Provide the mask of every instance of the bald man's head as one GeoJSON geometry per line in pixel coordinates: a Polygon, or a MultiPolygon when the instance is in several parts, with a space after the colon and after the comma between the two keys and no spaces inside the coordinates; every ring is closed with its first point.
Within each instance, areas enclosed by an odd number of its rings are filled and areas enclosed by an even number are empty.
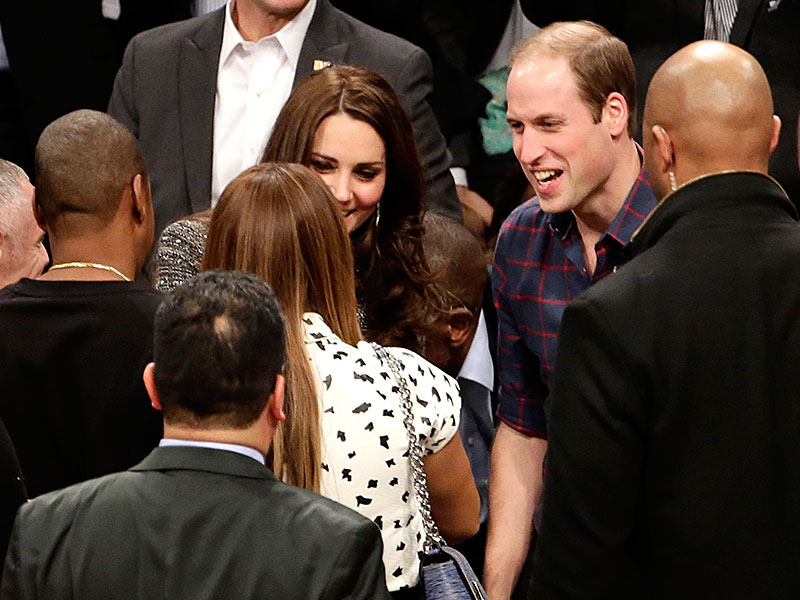
{"type": "Polygon", "coordinates": [[[767,172],[769,155],[777,143],[780,121],[774,116],[770,87],[762,68],[749,53],[733,45],[714,41],[702,41],[687,46],[672,55],[658,70],[650,83],[645,104],[643,133],[646,165],[653,188],[660,199],[671,190],[670,171],[678,185],[703,175],[724,171],[750,171],[767,172]]]}

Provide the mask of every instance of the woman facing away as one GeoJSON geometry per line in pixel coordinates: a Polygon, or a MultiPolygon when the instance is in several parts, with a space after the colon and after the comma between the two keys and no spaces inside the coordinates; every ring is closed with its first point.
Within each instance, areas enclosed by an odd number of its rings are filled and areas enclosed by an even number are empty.
{"type": "MultiPolygon", "coordinates": [[[[403,422],[397,385],[391,370],[361,336],[357,315],[352,252],[339,205],[319,176],[301,165],[268,163],[249,168],[226,187],[211,218],[202,269],[241,270],[257,274],[272,286],[284,311],[287,333],[287,417],[274,442],[273,470],[289,482],[316,491],[353,508],[373,520],[382,531],[387,587],[399,598],[418,583],[419,553],[423,548],[424,532],[414,491],[410,488],[409,439],[403,422]]],[[[475,534],[478,528],[479,499],[458,431],[460,395],[454,380],[414,353],[400,348],[387,349],[400,363],[413,400],[413,422],[426,454],[424,461],[434,518],[446,540],[454,544],[475,534]]]]}
{"type": "Polygon", "coordinates": [[[380,75],[361,67],[338,65],[316,72],[295,89],[278,117],[261,162],[295,162],[310,166],[327,183],[337,200],[352,242],[361,325],[366,337],[384,344],[399,345],[419,352],[423,350],[425,334],[435,321],[435,316],[448,307],[425,260],[422,243],[423,177],[410,121],[393,89],[380,75]]]}

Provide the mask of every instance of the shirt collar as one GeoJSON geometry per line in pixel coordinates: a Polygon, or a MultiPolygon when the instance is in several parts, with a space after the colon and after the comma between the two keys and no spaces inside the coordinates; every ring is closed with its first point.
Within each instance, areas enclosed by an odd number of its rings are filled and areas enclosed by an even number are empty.
{"type": "Polygon", "coordinates": [[[163,438],[158,445],[161,447],[197,447],[228,451],[238,453],[251,458],[265,465],[265,457],[257,450],[253,448],[236,444],[207,441],[189,440],[170,438],[163,438]]]}
{"type": "Polygon", "coordinates": [[[458,375],[459,378],[467,379],[475,382],[483,386],[489,390],[493,390],[494,380],[494,374],[492,358],[489,346],[489,341],[488,330],[483,311],[481,310],[476,331],[469,349],[458,375]]]}
{"type": "MultiPolygon", "coordinates": [[[[656,200],[648,181],[643,159],[643,150],[639,144],[634,142],[639,154],[641,166],[640,171],[622,206],[604,234],[613,238],[619,243],[624,246],[628,245],[634,233],[656,204],[656,200]]],[[[549,225],[551,229],[561,240],[565,240],[572,232],[575,218],[571,210],[563,213],[549,215],[549,225]]]]}
{"type": "MultiPolygon", "coordinates": [[[[280,30],[271,36],[264,37],[259,42],[266,39],[273,38],[277,40],[285,53],[292,67],[296,69],[304,39],[316,8],[317,0],[310,0],[297,16],[280,30]]],[[[224,65],[230,55],[238,45],[246,43],[244,39],[234,23],[232,16],[232,4],[230,0],[225,7],[225,18],[222,43],[220,54],[220,65],[224,65]]]]}

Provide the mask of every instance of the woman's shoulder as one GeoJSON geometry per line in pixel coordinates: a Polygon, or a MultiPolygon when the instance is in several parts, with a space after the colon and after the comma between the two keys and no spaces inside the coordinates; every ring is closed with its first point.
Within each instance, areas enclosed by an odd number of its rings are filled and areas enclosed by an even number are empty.
{"type": "Polygon", "coordinates": [[[157,244],[154,260],[155,278],[155,288],[161,291],[169,291],[191,279],[198,273],[202,262],[208,230],[208,223],[191,217],[172,222],[162,231],[157,244]]]}
{"type": "Polygon", "coordinates": [[[201,237],[204,245],[210,225],[206,222],[192,217],[185,217],[172,222],[164,228],[159,239],[162,244],[165,240],[195,238],[201,237]]]}
{"type": "Polygon", "coordinates": [[[383,347],[383,349],[397,359],[403,373],[411,376],[440,384],[442,386],[458,390],[458,385],[455,379],[433,364],[418,354],[405,348],[399,347],[383,347]]]}

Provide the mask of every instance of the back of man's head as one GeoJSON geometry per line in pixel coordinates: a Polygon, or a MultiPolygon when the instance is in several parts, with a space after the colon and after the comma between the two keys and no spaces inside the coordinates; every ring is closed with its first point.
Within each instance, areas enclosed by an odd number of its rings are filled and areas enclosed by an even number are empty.
{"type": "Polygon", "coordinates": [[[449,303],[432,329],[427,334],[425,358],[451,375],[457,375],[469,350],[478,321],[488,272],[483,250],[477,239],[462,225],[450,219],[427,212],[424,221],[425,233],[423,239],[426,260],[431,268],[439,277],[437,283],[442,289],[442,295],[449,303]]]}
{"type": "Polygon", "coordinates": [[[255,275],[239,272],[211,271],[201,274],[166,295],[155,317],[154,342],[155,384],[166,423],[198,429],[244,429],[258,419],[275,387],[277,375],[282,373],[285,360],[285,328],[278,301],[271,288],[255,275]]]}
{"type": "Polygon", "coordinates": [[[769,156],[777,143],[781,122],[774,116],[770,85],[763,70],[754,57],[742,49],[727,43],[712,41],[701,41],[686,46],[668,58],[655,74],[649,86],[645,105],[643,137],[647,170],[658,197],[666,195],[670,189],[702,175],[725,171],[755,171],[767,173],[769,156]]]}
{"type": "Polygon", "coordinates": [[[101,229],[112,222],[124,191],[132,184],[135,176],[139,175],[147,183],[147,169],[145,161],[135,138],[126,127],[106,114],[91,110],[78,110],[63,116],[48,125],[40,136],[35,150],[36,190],[36,202],[41,218],[50,234],[76,236],[101,229]]]}
{"type": "Polygon", "coordinates": [[[423,239],[424,250],[427,262],[432,269],[442,273],[441,285],[452,300],[451,304],[455,306],[465,306],[471,308],[480,308],[485,284],[488,275],[486,262],[482,247],[474,235],[462,225],[450,219],[431,213],[426,213],[424,221],[425,233],[423,239]]]}
{"type": "Polygon", "coordinates": [[[33,189],[24,171],[16,165],[0,158],[0,287],[13,283],[24,277],[38,277],[47,263],[48,257],[42,243],[43,233],[36,224],[32,204],[33,189]]]}
{"type": "Polygon", "coordinates": [[[574,75],[582,99],[592,114],[596,123],[600,121],[602,110],[609,95],[614,92],[621,94],[627,103],[628,113],[627,131],[630,138],[634,136],[636,128],[636,85],[634,64],[627,45],[603,27],[590,21],[554,22],[533,36],[517,44],[511,52],[511,68],[519,63],[537,58],[565,58],[574,75]]]}

